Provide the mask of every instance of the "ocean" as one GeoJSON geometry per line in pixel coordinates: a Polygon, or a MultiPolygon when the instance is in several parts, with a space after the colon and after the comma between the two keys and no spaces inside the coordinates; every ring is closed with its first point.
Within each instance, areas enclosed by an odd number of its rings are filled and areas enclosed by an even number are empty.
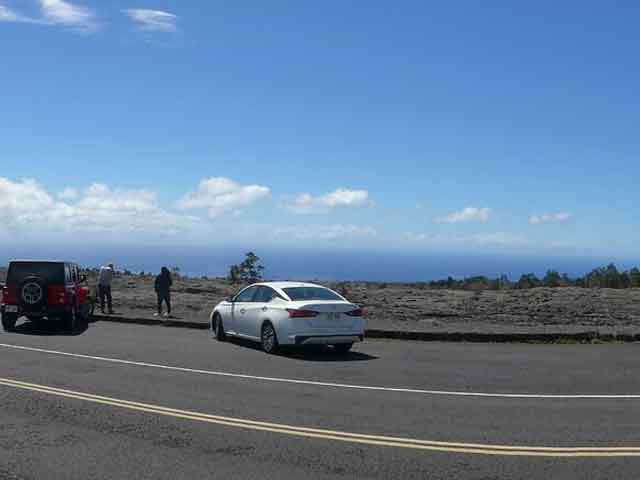
{"type": "MultiPolygon", "coordinates": [[[[254,250],[266,268],[264,278],[273,279],[409,282],[427,281],[451,277],[458,278],[477,275],[493,277],[503,274],[517,280],[522,273],[534,273],[540,277],[549,269],[555,269],[572,277],[584,275],[594,268],[613,262],[621,269],[627,269],[640,264],[629,259],[617,259],[592,257],[501,254],[383,251],[263,248],[254,250]]],[[[246,248],[166,247],[119,246],[90,248],[48,247],[29,248],[16,246],[0,249],[0,264],[5,265],[12,258],[53,258],[75,261],[86,267],[100,266],[112,261],[118,270],[128,269],[133,272],[158,272],[162,266],[178,267],[183,275],[219,277],[227,275],[230,265],[242,262],[246,248]]]]}

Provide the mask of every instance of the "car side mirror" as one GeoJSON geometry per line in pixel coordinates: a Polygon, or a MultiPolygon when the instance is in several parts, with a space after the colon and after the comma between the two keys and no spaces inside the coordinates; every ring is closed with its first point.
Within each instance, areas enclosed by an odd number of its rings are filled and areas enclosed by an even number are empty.
{"type": "Polygon", "coordinates": [[[233,297],[228,297],[224,300],[230,303],[234,303],[234,301],[233,297]]]}

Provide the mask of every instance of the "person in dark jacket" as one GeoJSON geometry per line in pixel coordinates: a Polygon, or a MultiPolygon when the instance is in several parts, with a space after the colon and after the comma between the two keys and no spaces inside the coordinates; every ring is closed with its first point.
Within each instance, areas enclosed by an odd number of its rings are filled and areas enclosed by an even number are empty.
{"type": "Polygon", "coordinates": [[[167,307],[167,313],[163,315],[167,317],[171,315],[171,306],[170,291],[172,284],[172,279],[171,274],[166,267],[162,267],[161,272],[156,278],[154,288],[157,295],[157,313],[153,316],[158,316],[162,315],[162,303],[165,302],[167,307]]]}

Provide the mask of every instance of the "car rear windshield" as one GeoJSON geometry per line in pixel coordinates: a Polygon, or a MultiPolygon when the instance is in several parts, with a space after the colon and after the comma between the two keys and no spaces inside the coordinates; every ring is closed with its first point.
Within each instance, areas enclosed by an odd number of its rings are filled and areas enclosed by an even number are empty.
{"type": "Polygon", "coordinates": [[[292,301],[321,300],[333,300],[344,301],[341,297],[334,292],[326,288],[318,287],[292,287],[282,289],[292,301]]]}
{"type": "Polygon", "coordinates": [[[51,262],[12,262],[9,267],[7,278],[7,283],[21,283],[26,277],[33,276],[39,277],[44,283],[50,283],[65,284],[64,264],[51,262]]]}

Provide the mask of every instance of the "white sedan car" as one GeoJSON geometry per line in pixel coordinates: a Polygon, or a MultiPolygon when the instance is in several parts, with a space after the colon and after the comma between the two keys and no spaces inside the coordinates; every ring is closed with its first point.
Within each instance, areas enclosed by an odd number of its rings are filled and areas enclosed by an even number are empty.
{"type": "Polygon", "coordinates": [[[211,334],[221,342],[227,335],[260,342],[266,353],[273,353],[282,345],[307,345],[316,344],[333,345],[336,351],[347,352],[355,342],[361,342],[364,338],[365,323],[362,309],[335,292],[325,287],[309,283],[289,282],[266,282],[251,285],[240,291],[237,295],[218,304],[213,310],[210,317],[211,334]]]}

